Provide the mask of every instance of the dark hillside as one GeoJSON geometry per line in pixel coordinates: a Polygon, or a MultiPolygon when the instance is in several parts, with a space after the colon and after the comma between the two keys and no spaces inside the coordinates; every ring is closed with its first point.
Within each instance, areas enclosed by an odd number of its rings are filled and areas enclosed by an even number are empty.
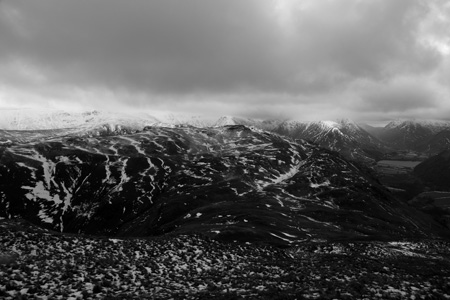
{"type": "Polygon", "coordinates": [[[393,197],[372,175],[366,168],[346,160],[336,153],[303,141],[294,142],[289,138],[239,125],[210,128],[178,127],[174,128],[148,127],[143,132],[126,135],[96,136],[66,136],[25,143],[18,143],[5,147],[0,160],[0,215],[5,218],[19,216],[47,228],[63,232],[129,236],[149,236],[170,233],[202,233],[221,240],[238,240],[287,245],[291,245],[314,239],[348,239],[387,238],[411,236],[430,236],[439,231],[439,224],[393,197]]]}
{"type": "Polygon", "coordinates": [[[414,170],[414,174],[420,178],[421,180],[434,187],[441,190],[450,190],[450,150],[446,150],[428,159],[416,166],[414,170]]]}

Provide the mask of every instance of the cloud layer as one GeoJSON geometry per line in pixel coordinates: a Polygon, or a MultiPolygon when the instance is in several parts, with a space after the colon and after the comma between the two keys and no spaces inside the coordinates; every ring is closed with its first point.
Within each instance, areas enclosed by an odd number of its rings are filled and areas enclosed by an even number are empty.
{"type": "Polygon", "coordinates": [[[168,110],[202,114],[234,114],[265,117],[287,116],[299,119],[347,117],[363,120],[380,120],[387,117],[450,118],[450,30],[450,5],[445,0],[376,0],[372,1],[350,0],[273,0],[269,1],[249,0],[191,0],[136,0],[132,1],[110,0],[41,0],[3,0],[0,4],[0,106],[104,107],[122,109],[168,110]]]}

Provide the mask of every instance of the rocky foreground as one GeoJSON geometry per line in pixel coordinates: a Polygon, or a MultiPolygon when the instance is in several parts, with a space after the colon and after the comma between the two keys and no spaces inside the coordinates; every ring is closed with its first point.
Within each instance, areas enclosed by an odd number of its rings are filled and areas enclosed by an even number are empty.
{"type": "Polygon", "coordinates": [[[117,239],[55,233],[38,228],[20,220],[1,220],[0,225],[0,299],[239,299],[318,299],[450,299],[450,243],[446,241],[354,242],[337,243],[311,242],[298,247],[283,249],[251,244],[218,242],[201,236],[176,236],[147,239],[117,239]]]}

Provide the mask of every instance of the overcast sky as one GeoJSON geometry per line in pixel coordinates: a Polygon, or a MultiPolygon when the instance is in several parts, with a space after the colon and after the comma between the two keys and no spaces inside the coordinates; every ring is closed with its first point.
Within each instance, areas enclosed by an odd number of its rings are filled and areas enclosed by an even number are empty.
{"type": "Polygon", "coordinates": [[[442,0],[107,0],[0,0],[0,107],[38,107],[42,108],[131,110],[184,112],[189,114],[236,115],[262,118],[287,117],[302,120],[333,119],[343,117],[371,121],[401,118],[425,118],[450,119],[450,1],[442,0]]]}

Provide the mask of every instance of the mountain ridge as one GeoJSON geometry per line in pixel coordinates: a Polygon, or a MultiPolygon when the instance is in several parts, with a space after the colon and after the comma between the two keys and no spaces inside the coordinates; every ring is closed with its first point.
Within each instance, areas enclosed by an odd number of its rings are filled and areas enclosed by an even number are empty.
{"type": "Polygon", "coordinates": [[[0,121],[0,143],[11,143],[17,141],[33,140],[51,133],[55,137],[67,134],[82,136],[125,134],[142,131],[147,126],[166,127],[189,126],[201,128],[229,125],[243,125],[282,134],[294,139],[305,139],[317,144],[322,147],[338,152],[350,159],[370,164],[383,158],[388,153],[400,150],[409,151],[415,151],[424,154],[417,157],[434,155],[443,150],[450,148],[450,140],[445,132],[450,129],[450,122],[435,120],[395,120],[382,127],[375,127],[365,124],[360,124],[349,119],[338,119],[334,121],[314,121],[306,122],[291,120],[268,120],[229,116],[224,116],[217,118],[210,116],[171,114],[161,115],[158,119],[147,113],[132,114],[95,111],[75,112],[35,110],[8,110],[0,112],[3,116],[0,121]]]}
{"type": "Polygon", "coordinates": [[[433,151],[428,154],[435,154],[450,147],[450,142],[444,138],[441,138],[441,132],[450,130],[450,121],[428,120],[400,120],[391,122],[382,129],[372,133],[381,140],[387,143],[397,149],[403,149],[417,151],[425,151],[430,152],[431,147],[433,147],[433,151]]]}
{"type": "Polygon", "coordinates": [[[385,147],[382,143],[354,122],[348,119],[342,119],[337,121],[297,122],[299,121],[287,121],[281,124],[274,131],[280,134],[283,134],[295,139],[305,139],[315,143],[325,148],[336,151],[342,154],[346,157],[355,160],[363,161],[367,163],[373,162],[382,155],[382,151],[385,147]]]}
{"type": "Polygon", "coordinates": [[[440,227],[427,217],[396,199],[372,176],[369,169],[346,160],[335,152],[323,149],[305,141],[297,141],[266,131],[241,125],[231,125],[222,127],[200,128],[189,126],[171,128],[159,127],[148,127],[144,131],[125,135],[95,136],[67,136],[3,147],[0,153],[0,211],[2,217],[20,216],[48,228],[65,232],[80,232],[105,235],[136,236],[160,235],[170,233],[202,233],[221,240],[236,240],[273,243],[280,245],[291,245],[312,239],[320,239],[418,236],[430,234],[430,223],[435,231],[440,227]]]}

